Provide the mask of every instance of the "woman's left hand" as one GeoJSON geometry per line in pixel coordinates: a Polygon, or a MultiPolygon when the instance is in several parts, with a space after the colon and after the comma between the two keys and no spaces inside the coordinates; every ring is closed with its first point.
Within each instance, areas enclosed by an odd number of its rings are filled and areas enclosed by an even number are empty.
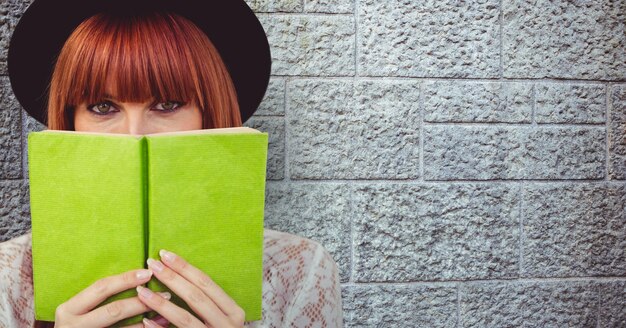
{"type": "MultiPolygon", "coordinates": [[[[208,276],[179,256],[167,251],[161,250],[159,254],[163,262],[149,258],[148,265],[153,272],[155,277],[186,302],[189,307],[205,322],[202,322],[192,314],[144,287],[137,287],[139,298],[142,302],[178,327],[243,327],[245,316],[244,311],[212,280],[208,276]]],[[[149,328],[162,327],[148,319],[144,319],[144,325],[149,328]]]]}

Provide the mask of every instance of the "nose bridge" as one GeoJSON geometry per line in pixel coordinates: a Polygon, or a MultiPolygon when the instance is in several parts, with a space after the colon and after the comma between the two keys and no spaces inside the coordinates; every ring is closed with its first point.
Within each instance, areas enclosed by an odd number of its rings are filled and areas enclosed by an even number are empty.
{"type": "Polygon", "coordinates": [[[139,135],[148,134],[150,128],[149,123],[145,116],[141,105],[134,104],[130,105],[127,105],[126,116],[126,124],[127,134],[135,135],[139,135]]]}

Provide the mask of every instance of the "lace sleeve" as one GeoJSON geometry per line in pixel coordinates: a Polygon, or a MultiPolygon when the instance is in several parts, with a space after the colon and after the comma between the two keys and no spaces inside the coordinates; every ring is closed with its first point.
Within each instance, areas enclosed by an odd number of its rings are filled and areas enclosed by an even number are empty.
{"type": "Polygon", "coordinates": [[[342,318],[341,295],[337,265],[328,252],[318,243],[308,239],[285,233],[269,230],[265,231],[264,259],[263,312],[263,323],[257,326],[270,327],[342,327],[342,318]]]}
{"type": "Polygon", "coordinates": [[[30,239],[31,237],[30,233],[7,241],[0,243],[0,326],[5,327],[14,327],[18,328],[27,327],[33,327],[34,323],[33,312],[32,267],[30,239]]]}

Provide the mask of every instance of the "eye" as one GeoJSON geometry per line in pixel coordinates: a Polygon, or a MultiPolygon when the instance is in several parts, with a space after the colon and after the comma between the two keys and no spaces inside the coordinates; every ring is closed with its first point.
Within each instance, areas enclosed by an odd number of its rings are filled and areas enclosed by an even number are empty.
{"type": "Polygon", "coordinates": [[[90,113],[101,116],[108,115],[114,108],[112,104],[109,102],[105,101],[103,102],[102,102],[90,105],[87,106],[87,109],[90,113]]]}
{"type": "Polygon", "coordinates": [[[168,101],[157,103],[153,108],[158,110],[162,112],[172,112],[177,110],[185,104],[182,102],[176,101],[172,101],[168,100],[168,101]]]}

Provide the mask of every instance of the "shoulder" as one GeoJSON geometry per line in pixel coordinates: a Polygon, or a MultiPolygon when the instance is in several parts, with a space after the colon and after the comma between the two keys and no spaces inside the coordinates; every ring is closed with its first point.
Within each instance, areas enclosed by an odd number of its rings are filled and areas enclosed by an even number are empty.
{"type": "Polygon", "coordinates": [[[8,270],[23,269],[30,269],[32,272],[32,250],[31,233],[26,234],[0,243],[0,273],[4,273],[8,270]]]}
{"type": "Polygon", "coordinates": [[[306,248],[315,249],[323,249],[323,247],[317,242],[307,238],[292,234],[284,232],[274,230],[270,229],[264,229],[264,248],[271,248],[279,246],[285,247],[294,246],[298,246],[306,248]]]}
{"type": "Polygon", "coordinates": [[[264,237],[263,284],[263,311],[264,325],[275,326],[293,326],[303,322],[308,322],[315,326],[340,327],[342,318],[341,305],[341,295],[337,265],[327,250],[319,243],[310,239],[287,233],[265,229],[264,237]]]}
{"type": "Polygon", "coordinates": [[[32,326],[33,300],[32,277],[32,251],[31,234],[29,233],[19,237],[0,243],[0,325],[5,324],[12,327],[21,327],[32,326]]]}
{"type": "Polygon", "coordinates": [[[328,251],[319,243],[313,240],[307,238],[292,234],[269,229],[264,229],[264,265],[276,265],[289,263],[304,267],[317,266],[321,264],[328,266],[337,266],[328,251]]]}

